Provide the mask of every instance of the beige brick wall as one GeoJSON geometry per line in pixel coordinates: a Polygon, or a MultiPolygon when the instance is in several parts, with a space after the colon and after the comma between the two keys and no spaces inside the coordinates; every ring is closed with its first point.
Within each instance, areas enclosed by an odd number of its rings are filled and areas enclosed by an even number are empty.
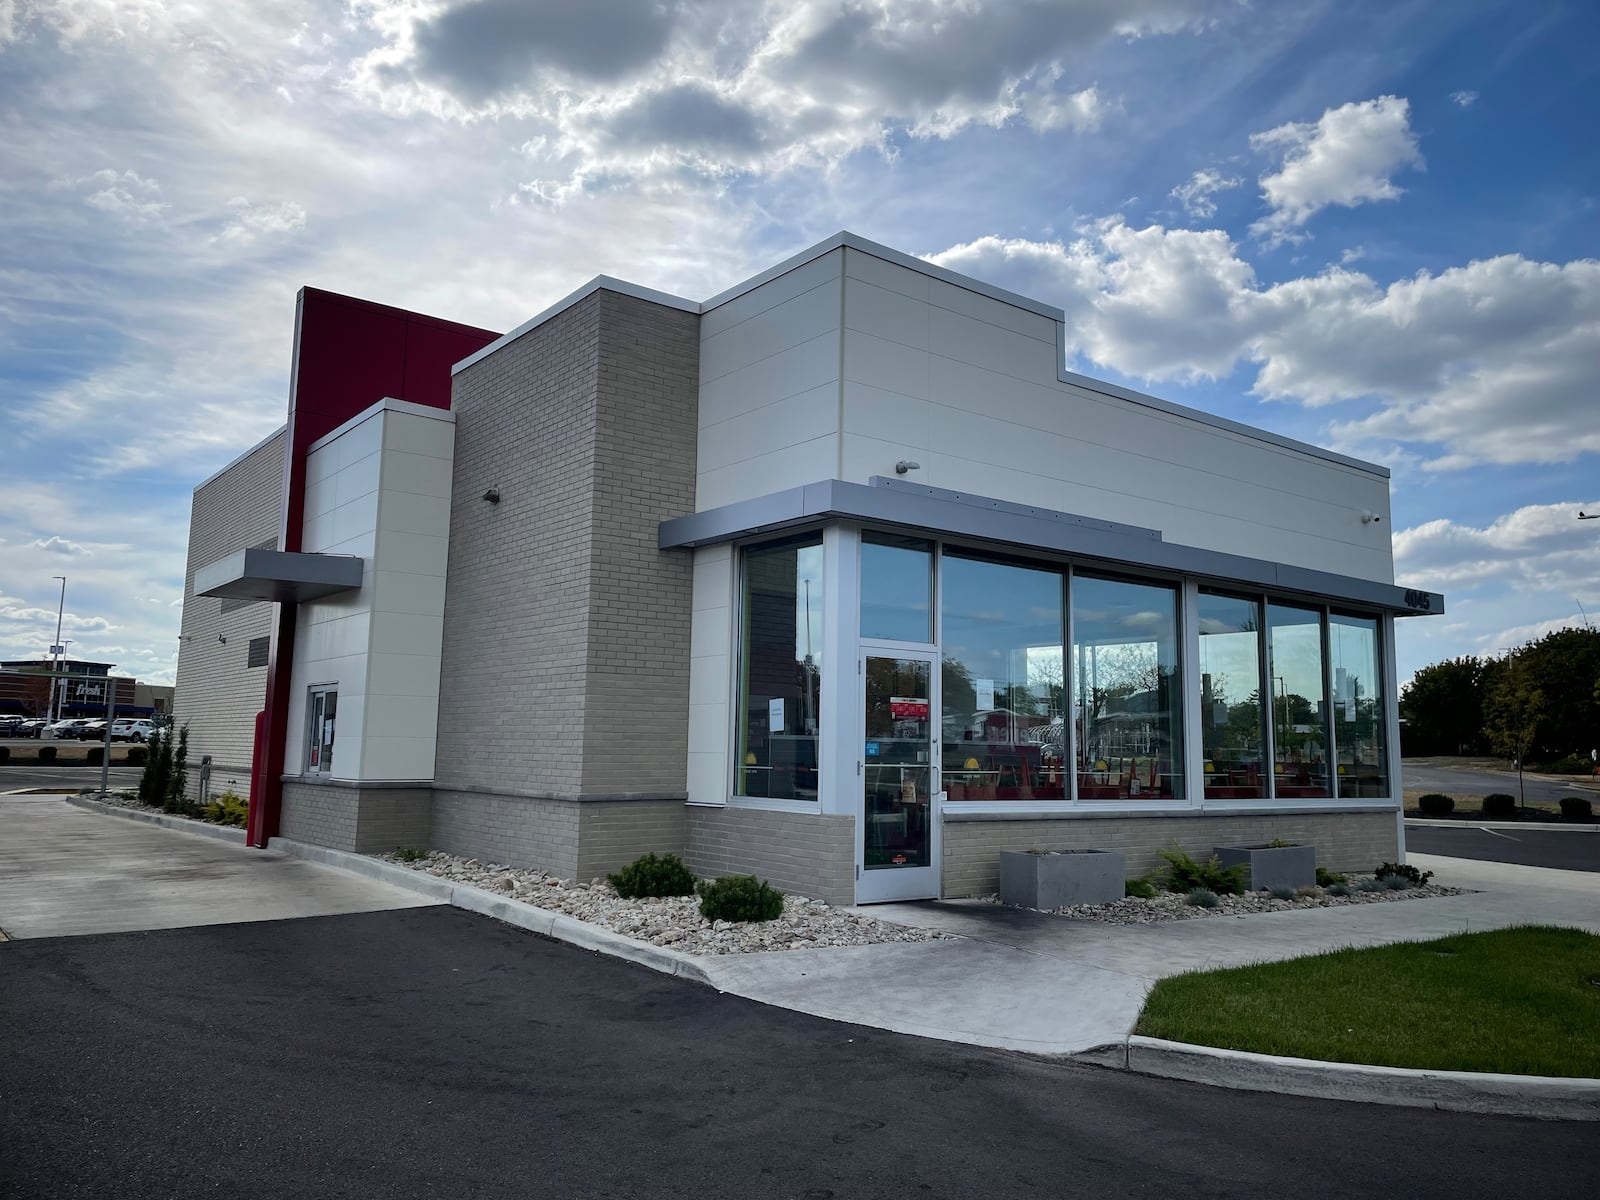
{"type": "Polygon", "coordinates": [[[431,789],[410,787],[369,787],[334,781],[312,783],[285,778],[279,832],[287,838],[359,853],[382,853],[401,848],[428,848],[430,840],[431,789]]]}
{"type": "Polygon", "coordinates": [[[578,878],[579,816],[580,802],[567,799],[493,795],[461,790],[434,790],[429,846],[433,849],[494,863],[538,869],[568,880],[578,878]]]}
{"type": "Polygon", "coordinates": [[[265,602],[235,603],[193,594],[195,571],[242,549],[276,543],[280,523],[286,431],[280,431],[195,490],[192,505],[179,654],[173,708],[177,724],[189,724],[190,786],[197,789],[199,759],[209,753],[213,759],[211,787],[214,794],[230,788],[242,795],[249,789],[255,715],[264,704],[267,669],[246,667],[250,640],[270,635],[272,606],[265,602]]]}
{"type": "Polygon", "coordinates": [[[755,874],[781,890],[841,905],[854,904],[855,837],[853,816],[702,806],[687,806],[687,864],[698,875],[755,874]]]}
{"type": "Polygon", "coordinates": [[[1147,815],[1059,819],[981,820],[947,819],[943,828],[943,896],[952,898],[996,892],[1000,850],[1111,849],[1124,853],[1130,877],[1144,875],[1164,865],[1157,852],[1176,844],[1194,857],[1209,857],[1215,845],[1258,844],[1276,839],[1317,846],[1317,864],[1338,871],[1365,871],[1396,857],[1398,847],[1396,821],[1393,811],[1330,813],[1299,811],[1288,813],[1240,815],[1147,815]]]}
{"type": "MultiPolygon", "coordinates": [[[[457,429],[435,783],[456,792],[594,799],[682,799],[686,793],[688,667],[692,561],[689,554],[656,549],[659,520],[693,511],[698,359],[697,316],[601,290],[456,375],[454,388],[457,429]],[[498,505],[481,499],[490,486],[501,493],[498,505]]],[[[574,852],[551,850],[570,872],[579,866],[574,852]]]]}

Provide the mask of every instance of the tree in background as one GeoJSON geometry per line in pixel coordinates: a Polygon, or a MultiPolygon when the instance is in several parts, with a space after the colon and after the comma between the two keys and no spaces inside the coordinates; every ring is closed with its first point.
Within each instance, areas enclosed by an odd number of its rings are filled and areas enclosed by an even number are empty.
{"type": "Polygon", "coordinates": [[[1408,756],[1429,755],[1450,755],[1481,752],[1485,749],[1483,705],[1486,663],[1473,656],[1465,656],[1431,665],[1420,670],[1401,692],[1399,708],[1402,719],[1402,753],[1408,756]]]}
{"type": "Polygon", "coordinates": [[[1484,698],[1485,733],[1496,753],[1514,759],[1517,768],[1519,785],[1519,805],[1526,811],[1523,771],[1526,758],[1535,743],[1546,708],[1545,696],[1534,683],[1534,673],[1528,660],[1532,648],[1525,648],[1491,664],[1490,678],[1484,698]]]}
{"type": "Polygon", "coordinates": [[[1600,709],[1589,681],[1600,675],[1600,632],[1580,627],[1553,631],[1516,652],[1529,678],[1528,686],[1543,694],[1544,709],[1530,754],[1536,762],[1549,763],[1568,756],[1588,757],[1600,729],[1600,709]]]}

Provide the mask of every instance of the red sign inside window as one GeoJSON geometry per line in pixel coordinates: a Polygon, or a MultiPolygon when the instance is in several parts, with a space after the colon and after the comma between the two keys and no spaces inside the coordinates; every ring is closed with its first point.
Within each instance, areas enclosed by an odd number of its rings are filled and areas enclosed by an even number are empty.
{"type": "Polygon", "coordinates": [[[891,716],[896,719],[928,719],[930,711],[929,699],[924,698],[891,697],[889,702],[891,716]]]}

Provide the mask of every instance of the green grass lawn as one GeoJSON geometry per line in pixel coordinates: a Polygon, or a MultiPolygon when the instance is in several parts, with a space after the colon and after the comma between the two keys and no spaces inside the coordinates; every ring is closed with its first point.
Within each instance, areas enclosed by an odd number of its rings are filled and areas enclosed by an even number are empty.
{"type": "Polygon", "coordinates": [[[1525,926],[1426,942],[1337,951],[1295,960],[1176,976],[1157,983],[1134,1031],[1140,1035],[1247,1051],[1313,1059],[1416,1068],[1600,1078],[1600,937],[1574,929],[1525,926]]]}

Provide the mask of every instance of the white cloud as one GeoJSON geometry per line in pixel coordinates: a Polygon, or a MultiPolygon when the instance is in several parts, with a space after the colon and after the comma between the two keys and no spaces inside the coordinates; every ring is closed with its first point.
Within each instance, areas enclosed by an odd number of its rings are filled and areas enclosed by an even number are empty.
{"type": "Polygon", "coordinates": [[[1213,198],[1217,192],[1242,186],[1243,179],[1238,177],[1225,177],[1215,168],[1206,168],[1195,172],[1189,181],[1171,189],[1170,196],[1179,200],[1190,216],[1206,220],[1216,215],[1216,204],[1213,198]]]}
{"type": "Polygon", "coordinates": [[[1479,98],[1479,92],[1468,90],[1459,90],[1451,93],[1449,98],[1462,109],[1471,108],[1479,98]]]}
{"type": "Polygon", "coordinates": [[[234,197],[226,204],[231,214],[223,228],[216,236],[217,241],[245,244],[264,236],[284,235],[304,229],[306,222],[306,210],[299,204],[287,201],[275,203],[255,204],[243,197],[234,197]]]}
{"type": "Polygon", "coordinates": [[[1280,170],[1260,177],[1263,198],[1274,211],[1251,227],[1253,233],[1273,244],[1298,237],[1296,231],[1329,204],[1353,207],[1366,202],[1397,199],[1403,192],[1390,177],[1407,167],[1422,169],[1424,163],[1409,123],[1409,103],[1405,99],[1386,95],[1369,101],[1349,103],[1326,111],[1315,123],[1289,123],[1251,136],[1251,146],[1258,151],[1283,156],[1280,170]]]}
{"type": "Polygon", "coordinates": [[[81,544],[58,536],[52,536],[47,539],[36,539],[32,544],[33,548],[52,553],[72,557],[76,556],[87,557],[93,557],[93,551],[81,544]]]}
{"type": "Polygon", "coordinates": [[[1575,502],[1524,506],[1481,527],[1440,518],[1395,533],[1393,542],[1397,577],[1434,589],[1471,588],[1507,583],[1524,592],[1553,592],[1567,595],[1600,593],[1600,536],[1575,518],[1584,503],[1575,502]]]}
{"type": "Polygon", "coordinates": [[[83,195],[83,202],[93,209],[134,222],[155,221],[169,205],[155,198],[161,192],[157,181],[143,178],[134,170],[117,171],[103,169],[64,185],[77,188],[83,195]]]}
{"type": "Polygon", "coordinates": [[[1228,235],[1218,230],[1135,229],[1115,217],[1088,225],[1072,244],[983,238],[932,256],[933,261],[1059,304],[1065,309],[1069,351],[1125,374],[1153,381],[1224,377],[1242,363],[1256,364],[1255,395],[1316,406],[1373,398],[1381,406],[1369,416],[1333,423],[1329,433],[1344,448],[1370,458],[1394,460],[1399,443],[1433,470],[1460,469],[1482,461],[1511,464],[1567,462],[1600,448],[1600,429],[1592,419],[1593,398],[1600,383],[1600,260],[1540,264],[1513,254],[1381,285],[1363,273],[1343,267],[1262,287],[1228,235]]]}

